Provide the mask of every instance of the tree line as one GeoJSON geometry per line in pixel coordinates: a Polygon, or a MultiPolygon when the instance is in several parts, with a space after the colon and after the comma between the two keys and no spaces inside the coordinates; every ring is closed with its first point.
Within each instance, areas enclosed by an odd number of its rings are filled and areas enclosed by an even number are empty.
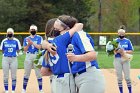
{"type": "MultiPolygon", "coordinates": [[[[54,18],[59,16],[60,15],[65,14],[70,15],[76,17],[79,21],[80,22],[84,23],[84,27],[85,31],[92,32],[98,32],[99,23],[98,19],[99,15],[99,0],[0,0],[0,30],[1,32],[5,32],[8,27],[11,27],[15,29],[15,31],[21,32],[24,31],[28,31],[30,25],[35,23],[38,27],[39,31],[44,31],[44,28],[46,23],[50,18],[54,18]]],[[[139,21],[140,13],[139,15],[140,5],[140,1],[138,0],[101,0],[102,8],[101,6],[101,11],[102,17],[101,22],[102,32],[116,32],[119,26],[123,24],[127,27],[127,31],[131,32],[136,32],[140,30],[140,25],[139,21]]]]}

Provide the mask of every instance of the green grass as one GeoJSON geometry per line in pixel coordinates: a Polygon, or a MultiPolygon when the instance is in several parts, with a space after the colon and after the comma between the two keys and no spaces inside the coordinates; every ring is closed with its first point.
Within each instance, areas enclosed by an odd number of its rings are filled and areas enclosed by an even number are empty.
{"type": "MultiPolygon", "coordinates": [[[[100,68],[114,68],[113,63],[113,59],[114,61],[113,56],[107,56],[106,52],[102,52],[100,51],[98,55],[98,61],[100,68]]],[[[131,63],[131,68],[135,68],[136,69],[140,68],[140,52],[134,52],[133,55],[133,60],[129,63],[131,63]]]]}
{"type": "MultiPolygon", "coordinates": [[[[19,69],[23,69],[24,67],[24,63],[25,55],[20,56],[16,57],[18,58],[18,67],[19,69]]],[[[2,53],[0,51],[0,70],[2,67],[2,53]]]]}
{"type": "MultiPolygon", "coordinates": [[[[113,56],[109,56],[109,58],[106,53],[102,51],[99,51],[98,56],[98,61],[100,68],[114,68],[113,65],[113,56]]],[[[140,52],[134,52],[133,55],[133,60],[131,62],[131,68],[135,68],[136,69],[140,68],[140,52]]],[[[25,55],[21,55],[23,56],[19,56],[18,59],[18,67],[19,69],[23,69],[24,67],[24,63],[25,55]]],[[[0,52],[0,69],[2,66],[1,67],[2,60],[2,55],[0,52]]]]}

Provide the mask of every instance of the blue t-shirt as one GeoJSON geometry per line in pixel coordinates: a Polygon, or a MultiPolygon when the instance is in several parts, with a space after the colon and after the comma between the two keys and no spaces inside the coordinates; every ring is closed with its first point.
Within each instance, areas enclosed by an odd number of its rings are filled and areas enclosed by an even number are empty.
{"type": "Polygon", "coordinates": [[[16,57],[17,55],[17,51],[21,49],[21,45],[18,39],[16,38],[11,39],[13,40],[9,40],[8,38],[4,38],[6,39],[2,40],[0,48],[0,50],[3,50],[3,56],[8,57],[16,57]]]}
{"type": "MultiPolygon", "coordinates": [[[[116,38],[116,41],[119,42],[119,47],[124,49],[125,50],[134,50],[131,42],[129,39],[125,38],[124,39],[116,38]]],[[[119,54],[118,52],[115,56],[115,57],[119,57],[120,59],[121,55],[120,52],[119,54]]]]}
{"type": "MultiPolygon", "coordinates": [[[[94,42],[90,35],[89,36],[86,32],[82,31],[78,31],[80,32],[76,32],[73,36],[71,41],[71,45],[72,43],[74,47],[74,54],[77,55],[83,54],[89,51],[94,51],[94,42]]],[[[87,70],[85,69],[92,66],[96,66],[94,67],[99,68],[98,65],[97,61],[95,60],[88,62],[73,62],[72,67],[72,73],[74,74],[83,70],[87,70]]]]}
{"type": "Polygon", "coordinates": [[[49,62],[49,64],[50,68],[54,75],[58,75],[66,73],[67,73],[71,72],[69,70],[68,64],[68,60],[66,55],[67,51],[67,47],[69,43],[71,38],[70,39],[70,35],[69,32],[67,32],[62,35],[60,35],[55,38],[51,41],[50,42],[55,44],[57,47],[57,51],[56,49],[57,54],[54,56],[49,53],[49,59],[50,57],[49,62]]]}
{"type": "MultiPolygon", "coordinates": [[[[42,36],[36,35],[32,38],[31,36],[26,37],[23,42],[23,46],[27,46],[28,42],[27,41],[28,38],[34,42],[34,43],[38,44],[42,44],[43,38],[41,37],[42,36]]],[[[34,45],[30,45],[27,52],[29,52],[33,53],[38,52],[38,50],[34,45]]]]}

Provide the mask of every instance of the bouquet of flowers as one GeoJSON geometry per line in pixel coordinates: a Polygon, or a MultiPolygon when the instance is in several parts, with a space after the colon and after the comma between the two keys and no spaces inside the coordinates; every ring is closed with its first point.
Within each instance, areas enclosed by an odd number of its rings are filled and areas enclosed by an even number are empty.
{"type": "MultiPolygon", "coordinates": [[[[106,51],[109,56],[112,55],[114,55],[119,49],[123,49],[119,46],[119,42],[117,42],[114,38],[113,41],[108,41],[107,45],[106,46],[106,51]]],[[[125,62],[131,61],[133,57],[133,55],[129,54],[124,51],[122,52],[120,52],[122,61],[125,62]]]]}
{"type": "Polygon", "coordinates": [[[37,54],[35,60],[34,58],[34,63],[35,67],[40,69],[42,66],[43,57],[43,53],[40,49],[39,52],[37,54]]]}
{"type": "Polygon", "coordinates": [[[114,51],[118,49],[118,46],[119,42],[117,42],[114,38],[113,41],[108,41],[108,43],[106,45],[106,51],[108,55],[114,55],[114,51]]]}
{"type": "Polygon", "coordinates": [[[24,47],[21,47],[21,49],[18,53],[17,51],[17,56],[19,56],[23,55],[24,51],[24,47]]]}

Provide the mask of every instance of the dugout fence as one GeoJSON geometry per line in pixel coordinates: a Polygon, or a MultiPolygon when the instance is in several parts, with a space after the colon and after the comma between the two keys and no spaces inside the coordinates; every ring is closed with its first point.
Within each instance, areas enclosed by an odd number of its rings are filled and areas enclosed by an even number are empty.
{"type": "MultiPolygon", "coordinates": [[[[102,49],[102,47],[104,51],[105,47],[104,45],[100,45],[99,43],[100,39],[99,41],[100,36],[105,36],[106,38],[107,43],[109,41],[114,39],[112,38],[117,38],[118,37],[118,33],[88,33],[92,36],[93,40],[94,38],[95,46],[100,47],[96,49],[102,49]]],[[[140,48],[140,33],[126,33],[126,37],[130,39],[133,45],[135,50],[137,51],[138,50],[139,52],[140,48]]]]}

